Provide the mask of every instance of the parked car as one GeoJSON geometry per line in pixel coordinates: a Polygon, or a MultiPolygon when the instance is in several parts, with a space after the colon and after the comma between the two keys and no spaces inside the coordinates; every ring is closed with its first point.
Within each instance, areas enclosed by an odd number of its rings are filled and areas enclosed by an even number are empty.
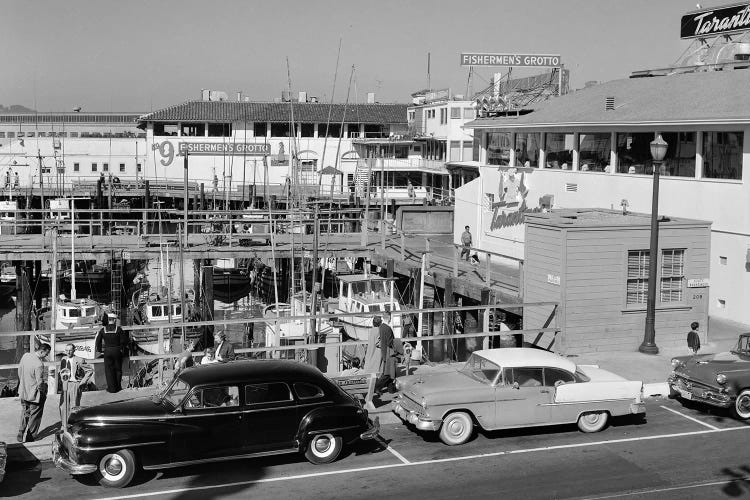
{"type": "Polygon", "coordinates": [[[53,459],[56,466],[74,475],[95,474],[103,486],[124,487],[130,483],[138,468],[159,469],[219,460],[300,452],[313,464],[333,463],[345,446],[359,440],[373,439],[379,431],[379,422],[369,420],[367,411],[355,400],[315,368],[292,361],[270,360],[244,360],[192,367],[184,370],[158,395],[80,409],[71,414],[66,428],[57,433],[53,445],[53,459]]]}
{"type": "Polygon", "coordinates": [[[643,402],[643,385],[641,381],[630,381],[593,365],[578,365],[552,352],[530,348],[500,348],[475,351],[460,369],[426,375],[414,375],[398,379],[397,386],[399,393],[393,411],[404,421],[415,426],[419,431],[438,431],[442,441],[449,445],[463,444],[471,437],[475,425],[488,430],[576,423],[582,432],[597,432],[605,427],[610,416],[633,415],[645,416],[645,406],[643,402]]]}
{"type": "Polygon", "coordinates": [[[739,336],[736,346],[728,352],[714,354],[679,356],[671,360],[673,370],[668,379],[670,390],[670,397],[699,402],[718,407],[729,408],[731,413],[735,418],[743,420],[750,419],[750,333],[744,333],[739,336]]]}

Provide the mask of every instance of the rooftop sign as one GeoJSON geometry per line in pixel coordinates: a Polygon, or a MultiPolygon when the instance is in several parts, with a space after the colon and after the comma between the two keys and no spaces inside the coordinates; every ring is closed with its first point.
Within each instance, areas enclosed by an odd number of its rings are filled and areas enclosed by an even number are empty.
{"type": "Polygon", "coordinates": [[[713,9],[710,8],[692,12],[681,17],[681,28],[680,35],[682,39],[697,38],[703,38],[741,32],[750,30],[750,3],[747,2],[713,9]]]}
{"type": "Polygon", "coordinates": [[[180,155],[188,154],[191,155],[254,155],[263,156],[272,154],[270,144],[264,143],[235,143],[229,142],[225,143],[215,142],[180,142],[178,151],[180,155]]]}
{"type": "Polygon", "coordinates": [[[523,54],[511,53],[461,53],[460,58],[461,66],[506,66],[529,67],[561,67],[561,55],[555,55],[523,54]]]}

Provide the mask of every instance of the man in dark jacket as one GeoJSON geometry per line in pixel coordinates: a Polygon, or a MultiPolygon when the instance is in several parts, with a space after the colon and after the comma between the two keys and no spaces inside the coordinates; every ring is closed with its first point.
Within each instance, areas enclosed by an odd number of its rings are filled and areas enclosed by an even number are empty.
{"type": "Polygon", "coordinates": [[[695,355],[700,348],[700,340],[699,335],[697,331],[699,327],[699,322],[691,322],[691,330],[687,336],[687,342],[688,346],[695,355]]]}
{"type": "Polygon", "coordinates": [[[396,340],[392,329],[390,325],[391,319],[391,312],[385,311],[382,316],[382,322],[379,326],[379,338],[383,368],[383,373],[376,385],[376,391],[382,391],[391,386],[394,382],[397,375],[398,352],[395,346],[396,340]]]}

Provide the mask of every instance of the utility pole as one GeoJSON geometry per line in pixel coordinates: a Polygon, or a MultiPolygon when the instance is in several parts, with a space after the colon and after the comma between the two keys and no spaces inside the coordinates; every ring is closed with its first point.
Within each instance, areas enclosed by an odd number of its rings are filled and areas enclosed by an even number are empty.
{"type": "Polygon", "coordinates": [[[41,214],[42,222],[42,235],[44,232],[44,199],[43,176],[43,171],[42,158],[39,148],[38,150],[39,174],[40,187],[41,207],[42,210],[41,214]]]}
{"type": "MultiPolygon", "coordinates": [[[[312,316],[311,319],[312,342],[316,344],[320,341],[318,333],[317,322],[317,295],[318,287],[317,283],[318,265],[318,251],[319,229],[319,206],[316,202],[314,212],[314,229],[313,252],[312,288],[311,309],[312,316]]],[[[317,348],[310,352],[310,359],[312,366],[318,367],[317,352],[317,348]]]]}
{"type": "Polygon", "coordinates": [[[361,242],[362,246],[367,246],[368,242],[368,233],[367,235],[368,226],[370,199],[371,182],[373,158],[366,159],[368,167],[367,173],[366,192],[366,203],[365,207],[364,220],[362,226],[361,242]]]}
{"type": "Polygon", "coordinates": [[[185,240],[187,243],[188,233],[188,153],[189,152],[185,151],[184,158],[184,190],[183,194],[184,210],[184,226],[185,240]]]}

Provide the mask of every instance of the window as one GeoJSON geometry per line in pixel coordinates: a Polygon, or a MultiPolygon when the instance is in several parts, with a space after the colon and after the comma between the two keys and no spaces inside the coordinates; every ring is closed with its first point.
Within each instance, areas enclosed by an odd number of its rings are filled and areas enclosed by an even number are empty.
{"type": "Polygon", "coordinates": [[[232,128],[231,123],[209,123],[208,126],[208,137],[231,137],[232,133],[232,128]]]}
{"type": "Polygon", "coordinates": [[[685,249],[664,249],[662,253],[661,277],[660,286],[660,299],[662,303],[677,302],[683,302],[684,260],[685,249]]]}
{"type": "Polygon", "coordinates": [[[26,137],[26,134],[23,132],[18,132],[17,137],[22,138],[26,137]]]}
{"type": "Polygon", "coordinates": [[[461,117],[461,108],[456,107],[452,107],[450,110],[450,115],[451,119],[460,119],[461,117]]]}
{"type": "Polygon", "coordinates": [[[182,124],[181,129],[181,136],[196,136],[200,137],[205,136],[205,123],[199,123],[197,124],[182,124]]]}
{"type": "Polygon", "coordinates": [[[449,141],[449,161],[457,161],[461,159],[461,141],[449,141]]]}
{"type": "Polygon", "coordinates": [[[79,136],[78,132],[71,132],[70,135],[71,138],[78,138],[79,136]]]}
{"type": "Polygon", "coordinates": [[[462,369],[462,372],[477,379],[487,384],[493,384],[497,378],[500,371],[500,367],[483,357],[473,354],[472,354],[462,369]]]}
{"type": "Polygon", "coordinates": [[[153,126],[154,128],[154,136],[178,136],[178,128],[177,124],[169,124],[161,122],[155,122],[153,126]]]}
{"type": "Polygon", "coordinates": [[[545,136],[545,142],[544,146],[546,157],[545,155],[546,168],[565,169],[572,169],[572,151],[574,147],[574,135],[571,133],[547,133],[545,136]]]}
{"type": "Polygon", "coordinates": [[[97,163],[92,163],[91,166],[91,171],[93,172],[97,172],[98,166],[97,168],[97,163]]]}
{"type": "Polygon", "coordinates": [[[319,137],[323,137],[336,138],[340,137],[341,133],[341,123],[332,123],[328,124],[322,123],[318,125],[319,137]]]}
{"type": "Polygon", "coordinates": [[[277,402],[291,401],[292,397],[288,386],[284,383],[267,383],[263,384],[255,384],[245,386],[245,401],[247,405],[277,402]]]}
{"type": "Polygon", "coordinates": [[[76,162],[76,163],[73,164],[73,171],[75,172],[79,172],[80,170],[80,164],[76,162]]]}
{"type": "Polygon", "coordinates": [[[463,113],[464,119],[474,119],[475,117],[475,111],[473,108],[467,107],[469,108],[463,108],[463,113]]]}
{"type": "Polygon", "coordinates": [[[667,132],[662,134],[663,139],[667,142],[668,146],[663,165],[663,174],[671,176],[690,177],[695,177],[696,151],[696,132],[667,132]]]}
{"type": "Polygon", "coordinates": [[[517,382],[520,387],[535,387],[542,386],[544,381],[543,374],[543,368],[516,367],[518,368],[508,368],[504,369],[505,385],[512,385],[517,382]]]}
{"type": "Polygon", "coordinates": [[[237,386],[221,386],[196,390],[191,394],[185,404],[185,408],[190,409],[200,409],[222,407],[234,407],[239,406],[239,391],[237,386]]]}
{"type": "Polygon", "coordinates": [[[7,138],[14,138],[15,136],[15,132],[8,132],[7,134],[7,138]]]}
{"type": "Polygon", "coordinates": [[[516,154],[516,163],[519,166],[534,167],[539,167],[539,155],[541,143],[541,135],[538,133],[527,133],[521,132],[516,134],[516,142],[515,146],[516,154]]]}
{"type": "Polygon", "coordinates": [[[742,177],[743,132],[704,132],[703,137],[703,177],[707,178],[740,180],[742,177]]]}
{"type": "Polygon", "coordinates": [[[489,132],[487,138],[487,163],[491,165],[509,165],[511,142],[511,134],[508,132],[489,132]]]}
{"type": "Polygon", "coordinates": [[[141,172],[142,170],[142,165],[141,163],[137,163],[136,168],[137,166],[137,172],[141,172]]]}
{"type": "Polygon", "coordinates": [[[125,172],[125,165],[124,163],[120,163],[119,166],[119,172],[125,172]]]}
{"type": "Polygon", "coordinates": [[[617,143],[616,149],[617,155],[617,173],[644,174],[652,174],[652,158],[650,152],[650,143],[655,137],[653,132],[646,133],[616,133],[617,143]]]}
{"type": "Polygon", "coordinates": [[[561,383],[568,383],[576,381],[574,375],[566,371],[560,369],[554,368],[544,368],[544,375],[545,379],[544,384],[546,386],[555,386],[561,383]]]}
{"type": "Polygon", "coordinates": [[[253,127],[253,133],[255,137],[266,137],[268,128],[268,126],[267,122],[254,122],[253,127]]]}
{"type": "Polygon", "coordinates": [[[347,126],[347,131],[348,137],[352,138],[356,138],[360,137],[361,124],[357,123],[349,123],[347,126]]]}
{"type": "Polygon", "coordinates": [[[290,133],[290,127],[289,123],[271,123],[271,137],[289,137],[290,133]]]}
{"type": "MultiPolygon", "coordinates": [[[[39,132],[38,135],[40,137],[45,137],[46,135],[46,133],[44,132],[39,132]]],[[[52,134],[49,135],[52,136],[52,134]]]]}
{"type": "Polygon", "coordinates": [[[102,171],[107,172],[109,171],[109,167],[108,163],[103,163],[102,166],[102,171]]]}
{"type": "Polygon", "coordinates": [[[611,148],[611,133],[581,133],[579,136],[579,171],[593,171],[604,172],[609,165],[611,148]]]}
{"type": "Polygon", "coordinates": [[[447,122],[447,108],[441,108],[440,111],[440,124],[446,124],[447,122]]]}
{"type": "Polygon", "coordinates": [[[314,123],[302,123],[300,126],[301,137],[310,138],[314,137],[314,133],[315,125],[314,123]]]}
{"type": "Polygon", "coordinates": [[[299,399],[309,399],[321,397],[325,394],[323,392],[318,386],[308,383],[295,383],[293,386],[296,394],[299,399]]]}
{"type": "Polygon", "coordinates": [[[626,304],[645,304],[647,299],[648,285],[649,250],[635,250],[628,252],[628,258],[626,304]]]}
{"type": "Polygon", "coordinates": [[[5,138],[5,132],[0,132],[0,138],[5,138]]]}
{"type": "Polygon", "coordinates": [[[408,121],[414,121],[415,119],[415,111],[413,110],[409,110],[408,113],[408,121]]]}

